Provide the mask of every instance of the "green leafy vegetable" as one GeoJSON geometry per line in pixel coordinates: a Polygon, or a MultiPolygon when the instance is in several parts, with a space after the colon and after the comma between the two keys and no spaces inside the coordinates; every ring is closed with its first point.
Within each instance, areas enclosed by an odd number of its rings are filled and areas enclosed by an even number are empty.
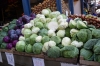
{"type": "Polygon", "coordinates": [[[60,49],[61,48],[55,46],[51,47],[49,50],[48,48],[47,55],[48,57],[52,58],[56,58],[60,57],[61,51],[60,53],[60,49]]]}

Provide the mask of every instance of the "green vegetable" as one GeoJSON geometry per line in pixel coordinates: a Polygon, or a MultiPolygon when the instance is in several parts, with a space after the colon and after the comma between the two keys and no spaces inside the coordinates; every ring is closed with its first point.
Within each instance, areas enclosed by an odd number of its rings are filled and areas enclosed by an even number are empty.
{"type": "Polygon", "coordinates": [[[94,44],[95,46],[98,40],[96,39],[91,39],[89,40],[84,44],[84,48],[87,49],[91,49],[92,50],[94,46],[94,44]]]}
{"type": "Polygon", "coordinates": [[[87,41],[87,35],[88,35],[86,31],[82,31],[82,30],[78,32],[74,35],[73,34],[72,40],[75,40],[85,42],[87,41]]]}
{"type": "Polygon", "coordinates": [[[51,39],[47,36],[45,36],[42,38],[42,42],[44,45],[44,43],[49,41],[51,39]]]}
{"type": "Polygon", "coordinates": [[[39,31],[39,35],[43,36],[47,36],[48,34],[48,30],[46,29],[42,29],[39,31]]]}
{"type": "Polygon", "coordinates": [[[6,43],[2,43],[0,47],[2,49],[6,49],[7,44],[6,43]]]}
{"type": "Polygon", "coordinates": [[[41,22],[36,22],[35,25],[36,27],[43,28],[43,23],[41,22]]]}
{"type": "Polygon", "coordinates": [[[70,32],[71,28],[68,27],[64,30],[67,30],[65,32],[65,36],[70,38],[71,37],[70,32]]]}
{"type": "Polygon", "coordinates": [[[96,46],[95,44],[93,50],[95,54],[100,54],[100,39],[96,44],[96,46]]]}
{"type": "Polygon", "coordinates": [[[55,41],[58,45],[61,41],[61,38],[57,36],[52,36],[50,40],[55,41]]]}
{"type": "Polygon", "coordinates": [[[33,53],[36,54],[41,54],[43,45],[41,44],[43,43],[35,43],[33,46],[33,53]]]}
{"type": "Polygon", "coordinates": [[[56,58],[60,57],[61,51],[60,53],[60,49],[61,48],[55,46],[51,47],[49,50],[48,48],[47,55],[48,57],[52,58],[56,58]]]}
{"type": "Polygon", "coordinates": [[[70,32],[71,37],[74,37],[72,36],[78,32],[80,31],[76,29],[71,29],[70,32]]]}
{"type": "Polygon", "coordinates": [[[77,18],[74,19],[75,22],[80,21],[82,21],[82,19],[77,17],[77,18]]]}
{"type": "Polygon", "coordinates": [[[70,28],[76,28],[77,24],[74,20],[70,20],[69,25],[70,28]]]}
{"type": "Polygon", "coordinates": [[[30,36],[32,33],[30,29],[24,29],[23,34],[24,32],[24,37],[26,38],[30,37],[30,36]]]}
{"type": "Polygon", "coordinates": [[[2,44],[3,40],[4,37],[2,36],[0,36],[0,46],[2,44]]]}
{"type": "Polygon", "coordinates": [[[77,27],[78,29],[82,29],[87,28],[87,26],[84,22],[80,21],[77,21],[77,27]]]}
{"type": "Polygon", "coordinates": [[[100,38],[100,29],[92,29],[92,32],[93,38],[100,38]]]}
{"type": "Polygon", "coordinates": [[[58,30],[57,35],[59,37],[64,37],[65,35],[65,30],[58,30]]]}
{"type": "Polygon", "coordinates": [[[7,36],[7,32],[3,31],[1,31],[0,34],[2,36],[7,36]]]}
{"type": "Polygon", "coordinates": [[[30,38],[26,38],[25,41],[26,44],[29,44],[30,42],[30,38]]]}
{"type": "Polygon", "coordinates": [[[8,27],[6,26],[7,27],[3,27],[2,30],[6,32],[8,31],[8,27]]]}
{"type": "Polygon", "coordinates": [[[60,49],[64,47],[62,44],[59,44],[57,45],[60,49]]]}
{"type": "Polygon", "coordinates": [[[96,55],[95,53],[94,60],[95,61],[100,62],[100,55],[96,55]]]}
{"type": "Polygon", "coordinates": [[[80,55],[81,57],[82,55],[85,60],[89,60],[92,56],[93,55],[92,51],[84,49],[83,47],[80,51],[80,55]]]}
{"type": "Polygon", "coordinates": [[[25,52],[30,53],[32,52],[32,45],[31,44],[27,44],[25,47],[25,52]]]}
{"type": "Polygon", "coordinates": [[[33,44],[35,43],[35,39],[37,36],[37,34],[33,34],[29,37],[30,39],[30,44],[34,45],[33,44]]]}
{"type": "Polygon", "coordinates": [[[97,28],[93,25],[87,25],[89,29],[91,28],[95,29],[97,28]]]}
{"type": "Polygon", "coordinates": [[[78,57],[79,52],[78,48],[74,47],[76,46],[68,45],[70,46],[66,46],[61,49],[61,53],[63,57],[68,58],[74,58],[78,57]]]}
{"type": "Polygon", "coordinates": [[[25,45],[26,45],[24,41],[18,41],[16,45],[16,50],[20,52],[23,52],[25,49],[25,45]]]}
{"type": "Polygon", "coordinates": [[[9,30],[14,28],[16,25],[17,24],[9,24],[8,26],[9,30]]]}

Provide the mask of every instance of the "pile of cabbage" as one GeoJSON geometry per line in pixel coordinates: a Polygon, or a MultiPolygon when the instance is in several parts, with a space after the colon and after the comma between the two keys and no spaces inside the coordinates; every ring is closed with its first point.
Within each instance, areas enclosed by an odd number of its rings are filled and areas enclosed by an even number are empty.
{"type": "Polygon", "coordinates": [[[19,19],[14,19],[5,26],[4,26],[0,32],[0,37],[1,35],[0,40],[0,49],[11,49],[16,46],[16,42],[17,43],[20,36],[22,35],[21,30],[23,28],[24,24],[31,22],[29,21],[35,18],[35,14],[32,13],[30,16],[24,15],[23,16],[18,18],[19,19]]]}
{"type": "MultiPolygon", "coordinates": [[[[20,52],[32,53],[37,55],[38,54],[44,53],[46,55],[51,58],[56,58],[60,57],[69,58],[74,58],[78,57],[79,53],[79,49],[81,49],[81,56],[83,56],[85,58],[90,58],[90,57],[89,53],[87,56],[87,53],[83,50],[87,50],[87,48],[84,48],[84,46],[89,47],[87,46],[91,47],[90,44],[92,44],[91,42],[89,45],[85,45],[87,44],[89,40],[94,39],[98,39],[99,41],[100,35],[100,30],[95,28],[95,26],[91,25],[87,25],[89,24],[85,21],[81,21],[83,20],[79,18],[72,19],[67,17],[66,15],[62,14],[58,11],[53,11],[53,12],[49,9],[43,9],[41,12],[41,14],[37,14],[35,18],[28,23],[23,26],[24,28],[23,27],[21,31],[22,35],[19,37],[19,41],[16,44],[16,50],[20,52]]],[[[94,46],[95,48],[91,50],[95,50],[94,51],[99,53],[97,47],[99,48],[97,43],[97,46],[93,44],[92,47],[93,47],[94,46]]],[[[96,59],[100,56],[98,54],[98,57],[96,55],[96,59]]]]}
{"type": "Polygon", "coordinates": [[[58,11],[53,11],[52,13],[50,9],[43,9],[41,12],[41,14],[37,14],[35,18],[28,23],[24,25],[24,29],[23,27],[21,31],[22,35],[22,36],[19,37],[19,40],[16,45],[16,50],[20,52],[24,52],[28,53],[39,54],[43,53],[47,55],[48,57],[53,58],[63,57],[66,58],[74,58],[78,57],[79,53],[79,49],[78,48],[82,47],[85,42],[92,37],[90,36],[92,35],[89,35],[90,30],[86,29],[88,28],[87,23],[86,21],[83,21],[79,18],[77,18],[73,20],[74,19],[69,19],[69,18],[65,16],[67,15],[62,14],[58,11]]]}

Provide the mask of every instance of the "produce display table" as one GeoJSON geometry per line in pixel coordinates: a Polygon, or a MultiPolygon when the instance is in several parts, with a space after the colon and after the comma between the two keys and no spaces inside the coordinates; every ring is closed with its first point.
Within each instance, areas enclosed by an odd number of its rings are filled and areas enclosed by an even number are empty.
{"type": "MultiPolygon", "coordinates": [[[[77,64],[77,58],[72,59],[62,58],[58,58],[56,59],[52,58],[48,58],[48,57],[43,55],[43,54],[38,55],[28,54],[27,53],[14,51],[14,52],[10,50],[8,50],[2,49],[4,50],[0,50],[2,56],[3,62],[4,63],[0,63],[1,65],[6,66],[12,66],[10,65],[9,65],[6,57],[5,52],[12,53],[14,57],[15,65],[16,66],[33,66],[33,64],[32,57],[44,59],[45,66],[61,66],[61,63],[65,63],[72,64],[72,66],[80,66],[78,65],[77,64]]],[[[12,50],[14,50],[13,48],[12,50]]]]}

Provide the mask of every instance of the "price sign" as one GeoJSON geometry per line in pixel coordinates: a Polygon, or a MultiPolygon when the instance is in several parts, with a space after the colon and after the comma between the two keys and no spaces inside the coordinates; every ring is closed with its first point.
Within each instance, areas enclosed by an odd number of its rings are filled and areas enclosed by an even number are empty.
{"type": "Polygon", "coordinates": [[[14,62],[14,58],[12,53],[9,53],[5,52],[7,58],[8,64],[13,65],[11,66],[15,66],[14,62]]]}
{"type": "Polygon", "coordinates": [[[44,59],[36,58],[33,57],[32,60],[33,58],[33,62],[34,66],[45,66],[44,61],[44,59]]]}
{"type": "Polygon", "coordinates": [[[68,11],[66,11],[66,16],[68,16],[68,11]]]}
{"type": "Polygon", "coordinates": [[[3,62],[1,52],[0,53],[0,62],[3,62]]]}
{"type": "Polygon", "coordinates": [[[65,63],[61,63],[61,66],[78,66],[80,65],[76,65],[65,63]]]}

